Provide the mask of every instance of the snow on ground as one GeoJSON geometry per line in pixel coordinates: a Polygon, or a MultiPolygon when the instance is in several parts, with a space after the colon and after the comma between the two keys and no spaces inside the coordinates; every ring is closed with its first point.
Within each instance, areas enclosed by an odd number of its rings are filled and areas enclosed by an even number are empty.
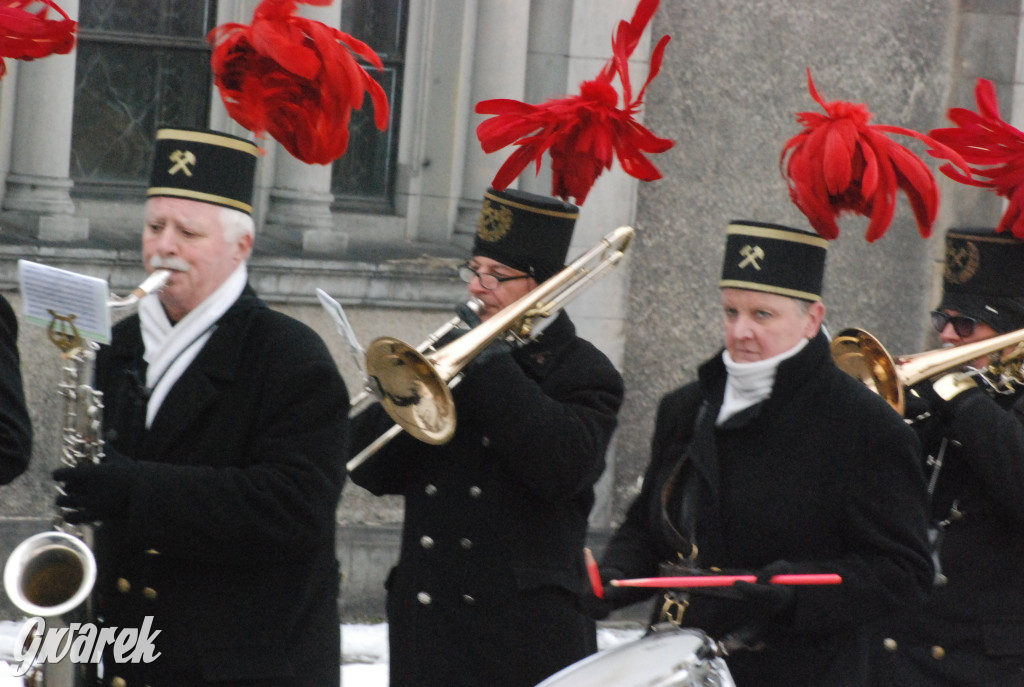
{"type": "MultiPolygon", "coordinates": [[[[387,627],[386,622],[377,624],[347,624],[342,626],[342,642],[343,652],[342,687],[388,687],[388,660],[387,627]]],[[[625,623],[621,625],[600,626],[598,633],[598,650],[603,651],[627,642],[634,641],[642,635],[642,629],[639,624],[625,623]]]]}
{"type": "MultiPolygon", "coordinates": [[[[342,629],[342,640],[343,662],[341,673],[342,687],[388,687],[388,648],[386,623],[372,624],[343,624],[342,629]]],[[[598,649],[603,651],[639,638],[642,633],[639,624],[626,623],[619,625],[601,626],[598,632],[598,649]]],[[[11,676],[9,669],[0,661],[0,687],[23,687],[23,681],[11,676]]]]}

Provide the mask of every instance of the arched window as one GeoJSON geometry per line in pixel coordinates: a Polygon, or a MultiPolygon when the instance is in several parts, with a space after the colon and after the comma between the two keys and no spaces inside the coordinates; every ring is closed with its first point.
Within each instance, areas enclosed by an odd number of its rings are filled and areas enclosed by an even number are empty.
{"type": "Polygon", "coordinates": [[[370,45],[379,55],[384,65],[383,73],[370,71],[387,93],[391,114],[391,125],[383,133],[374,126],[372,106],[368,96],[362,110],[355,112],[351,121],[349,150],[333,165],[332,192],[335,197],[335,207],[340,210],[379,213],[391,213],[393,209],[395,166],[397,157],[400,98],[405,61],[405,46],[408,19],[407,0],[344,0],[342,7],[342,30],[370,45]]]}
{"type": "Polygon", "coordinates": [[[164,125],[203,127],[208,120],[211,90],[210,49],[204,38],[212,27],[216,9],[214,0],[82,0],[80,7],[72,136],[71,172],[76,196],[137,199],[148,178],[153,140],[158,127],[164,125]]]}
{"type": "MultiPolygon", "coordinates": [[[[72,137],[71,174],[76,198],[137,200],[148,179],[153,139],[158,126],[204,127],[208,121],[211,97],[216,97],[210,69],[210,47],[205,37],[216,23],[216,0],[81,0],[72,137]]],[[[393,212],[398,128],[408,17],[407,0],[344,0],[342,4],[342,29],[376,49],[386,68],[381,72],[370,70],[387,94],[391,109],[391,125],[383,133],[375,128],[370,100],[352,117],[349,151],[332,166],[332,192],[335,196],[334,211],[388,214],[393,212]]]]}

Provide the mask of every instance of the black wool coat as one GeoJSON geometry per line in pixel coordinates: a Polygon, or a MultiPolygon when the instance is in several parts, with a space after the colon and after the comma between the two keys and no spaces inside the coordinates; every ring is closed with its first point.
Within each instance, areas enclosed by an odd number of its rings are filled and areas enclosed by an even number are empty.
{"type": "Polygon", "coordinates": [[[18,324],[15,314],[8,301],[0,295],[0,484],[8,484],[26,470],[31,454],[33,433],[24,395],[17,338],[18,334],[18,324]]]}
{"type": "MultiPolygon", "coordinates": [[[[660,403],[645,482],[601,560],[604,570],[632,578],[658,575],[661,562],[678,562],[681,552],[662,514],[662,492],[684,455],[689,462],[674,493],[687,495],[667,508],[667,520],[682,532],[682,512],[691,512],[689,534],[699,548],[695,563],[700,569],[739,572],[839,573],[841,585],[793,587],[795,604],[786,614],[767,616],[750,602],[699,593],[692,594],[681,625],[701,629],[717,641],[753,623],[760,627],[761,651],[737,651],[726,659],[737,686],[839,687],[867,684],[868,625],[923,594],[933,575],[926,540],[925,487],[917,456],[919,445],[914,433],[881,398],[834,366],[825,336],[820,334],[801,351],[779,365],[770,398],[730,418],[722,427],[706,426],[715,447],[711,452],[688,452],[699,409],[706,402],[703,422],[714,423],[721,405],[727,375],[719,354],[699,369],[699,381],[667,394],[660,403]]],[[[637,600],[625,594],[618,603],[637,600]]]]}
{"type": "MultiPolygon", "coordinates": [[[[454,391],[458,427],[450,444],[432,447],[403,434],[351,473],[351,480],[376,494],[403,494],[405,513],[400,561],[389,576],[387,606],[390,635],[390,678],[392,687],[530,687],[554,672],[596,650],[594,622],[578,610],[578,597],[587,587],[583,559],[588,516],[595,500],[593,486],[601,474],[623,395],[622,379],[610,361],[592,345],[576,336],[573,325],[564,312],[534,341],[512,354],[504,353],[472,365],[454,391]]],[[[393,423],[376,407],[353,420],[353,453],[393,423]]]]}
{"type": "MultiPolygon", "coordinates": [[[[898,685],[909,687],[1024,687],[1024,514],[1024,391],[994,396],[978,388],[960,394],[947,406],[931,408],[930,415],[907,414],[921,418],[914,426],[920,433],[928,456],[939,457],[943,439],[947,440],[932,499],[932,521],[942,533],[939,557],[941,575],[926,604],[884,624],[877,650],[877,686],[898,685]]],[[[934,466],[925,465],[930,480],[934,466]]]]}
{"type": "Polygon", "coordinates": [[[233,679],[236,683],[285,686],[338,685],[340,674],[340,649],[337,599],[339,578],[334,549],[335,511],[345,474],[348,402],[346,388],[323,341],[308,327],[267,307],[249,287],[220,319],[210,339],[167,396],[148,431],[144,429],[145,405],[137,380],[146,378],[138,315],[116,325],[111,346],[102,348],[97,360],[97,385],[105,394],[104,425],[111,448],[135,463],[127,519],[104,521],[95,535],[100,577],[95,594],[98,613],[108,626],[139,628],[146,616],[153,616],[154,643],[161,656],[152,664],[104,664],[107,681],[119,675],[130,685],[193,685],[233,679]]]}

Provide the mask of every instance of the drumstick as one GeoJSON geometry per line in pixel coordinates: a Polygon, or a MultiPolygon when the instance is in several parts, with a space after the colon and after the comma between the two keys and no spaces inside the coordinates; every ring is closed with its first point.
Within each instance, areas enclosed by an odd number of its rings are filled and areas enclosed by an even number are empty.
{"type": "Polygon", "coordinates": [[[603,586],[601,582],[597,563],[590,549],[585,547],[584,550],[585,564],[593,591],[596,597],[600,599],[604,598],[603,586]]]}
{"type": "MultiPolygon", "coordinates": [[[[757,583],[756,575],[713,575],[711,576],[677,576],[612,580],[610,585],[618,587],[643,587],[668,588],[730,586],[739,581],[757,583]]],[[[768,582],[772,584],[797,585],[823,585],[840,584],[842,580],[838,574],[789,574],[775,575],[768,582]]]]}

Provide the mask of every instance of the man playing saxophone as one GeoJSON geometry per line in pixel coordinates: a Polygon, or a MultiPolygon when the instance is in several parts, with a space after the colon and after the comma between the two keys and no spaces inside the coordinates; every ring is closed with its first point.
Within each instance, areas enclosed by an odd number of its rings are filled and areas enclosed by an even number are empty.
{"type": "MultiPolygon", "coordinates": [[[[955,370],[935,380],[920,382],[908,396],[906,414],[922,439],[931,500],[931,514],[940,573],[925,605],[885,624],[876,647],[877,685],[968,687],[1024,684],[1024,588],[1018,579],[1024,563],[1024,388],[1017,382],[996,390],[999,378],[955,370]]],[[[1024,242],[1008,233],[997,233],[989,229],[954,229],[947,232],[942,301],[930,317],[943,346],[963,346],[1024,328],[1024,242]]],[[[1010,351],[1002,350],[972,361],[967,367],[980,371],[1010,351]]]]}
{"type": "MultiPolygon", "coordinates": [[[[578,594],[587,587],[583,556],[587,522],[623,395],[622,378],[605,355],[577,335],[569,316],[562,310],[536,339],[513,351],[500,340],[465,367],[463,380],[452,389],[458,419],[453,439],[444,445],[426,445],[404,433],[350,472],[353,481],[377,495],[400,494],[406,503],[400,559],[386,581],[390,644],[390,683],[392,687],[527,687],[596,650],[595,624],[578,609],[578,594]]],[[[578,212],[577,206],[528,192],[487,191],[471,256],[460,272],[471,294],[483,303],[479,318],[485,322],[562,269],[578,212]]],[[[353,419],[353,453],[361,449],[394,424],[378,405],[353,419]]]]}
{"type": "Polygon", "coordinates": [[[344,480],[342,455],[347,439],[347,391],[323,341],[308,327],[268,308],[247,283],[247,261],[253,245],[251,201],[257,149],[251,142],[216,132],[163,128],[158,134],[142,241],[146,270],[165,268],[174,271],[163,291],[141,299],[138,313],[115,325],[112,344],[99,350],[95,385],[104,392],[105,462],[55,471],[66,492],[57,499],[69,523],[96,522],[96,557],[99,571],[94,600],[101,624],[138,629],[150,618],[158,658],[151,663],[118,663],[114,651],[104,653],[103,676],[108,685],[338,685],[340,678],[340,643],[337,607],[338,567],[334,550],[335,509],[344,480]]]}

